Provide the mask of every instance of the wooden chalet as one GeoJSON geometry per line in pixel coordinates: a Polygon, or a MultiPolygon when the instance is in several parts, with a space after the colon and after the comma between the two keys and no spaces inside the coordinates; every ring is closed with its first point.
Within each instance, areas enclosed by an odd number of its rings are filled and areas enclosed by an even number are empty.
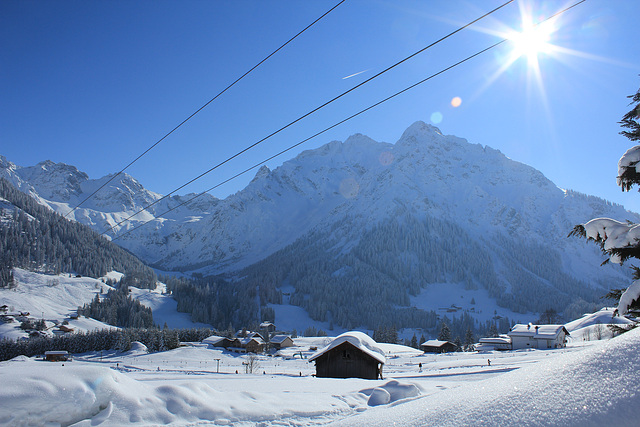
{"type": "Polygon", "coordinates": [[[250,337],[244,338],[237,340],[240,344],[240,348],[249,353],[259,353],[263,352],[265,348],[265,344],[264,340],[259,337],[250,337]]]}
{"type": "Polygon", "coordinates": [[[328,346],[314,354],[308,361],[316,364],[316,377],[335,378],[352,378],[377,379],[382,377],[382,368],[386,360],[384,352],[377,347],[377,343],[367,335],[361,332],[353,331],[342,334],[334,339],[328,346]]]}
{"type": "Polygon", "coordinates": [[[457,346],[449,341],[433,340],[428,340],[420,345],[421,349],[426,353],[441,353],[454,352],[457,350],[457,346]]]}

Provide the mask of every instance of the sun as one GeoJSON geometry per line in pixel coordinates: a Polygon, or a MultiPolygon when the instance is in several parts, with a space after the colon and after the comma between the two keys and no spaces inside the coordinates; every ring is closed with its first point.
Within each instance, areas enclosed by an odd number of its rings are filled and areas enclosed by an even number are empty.
{"type": "Polygon", "coordinates": [[[550,44],[551,36],[556,30],[551,22],[546,22],[539,25],[533,25],[527,22],[523,22],[525,28],[520,32],[514,32],[509,34],[508,38],[511,42],[513,46],[512,59],[514,61],[523,56],[526,56],[530,63],[536,63],[540,53],[551,53],[553,50],[553,45],[550,44]]]}

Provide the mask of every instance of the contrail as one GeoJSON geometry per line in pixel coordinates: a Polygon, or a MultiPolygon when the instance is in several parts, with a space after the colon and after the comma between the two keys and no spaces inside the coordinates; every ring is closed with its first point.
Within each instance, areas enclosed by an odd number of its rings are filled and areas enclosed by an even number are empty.
{"type": "Polygon", "coordinates": [[[371,69],[368,69],[361,71],[350,75],[342,78],[343,80],[346,79],[353,77],[366,72],[370,70],[371,69]]]}

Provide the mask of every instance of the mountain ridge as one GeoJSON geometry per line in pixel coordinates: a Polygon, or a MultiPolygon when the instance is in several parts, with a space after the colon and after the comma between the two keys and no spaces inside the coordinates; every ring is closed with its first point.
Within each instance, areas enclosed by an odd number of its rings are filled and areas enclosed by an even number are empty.
{"type": "MultiPolygon", "coordinates": [[[[326,258],[325,264],[341,269],[333,260],[365,244],[377,246],[375,239],[386,238],[390,229],[408,235],[417,233],[440,244],[421,255],[390,253],[388,257],[405,258],[404,264],[436,261],[435,250],[447,251],[451,242],[473,242],[491,263],[495,284],[466,272],[469,286],[479,286],[490,290],[496,299],[513,306],[528,302],[512,292],[526,293],[517,280],[531,281],[541,293],[545,287],[572,297],[563,298],[569,302],[587,298],[589,303],[595,303],[595,293],[580,294],[580,286],[602,292],[628,278],[627,271],[608,267],[597,268],[602,258],[596,246],[565,238],[574,225],[598,215],[640,220],[637,214],[602,199],[559,188],[536,169],[508,158],[498,150],[443,133],[436,127],[419,121],[409,126],[395,144],[375,141],[361,134],[352,135],[345,142],[333,141],[319,148],[302,152],[273,170],[262,166],[248,186],[222,200],[206,195],[160,219],[153,217],[188,196],[171,196],[133,222],[115,228],[122,233],[146,220],[152,220],[150,224],[116,241],[158,269],[196,271],[207,274],[228,274],[232,277],[242,276],[244,269],[260,264],[294,244],[300,252],[326,258]],[[531,251],[540,261],[530,261],[505,249],[531,251]],[[446,230],[430,238],[428,224],[441,224],[439,229],[446,230]],[[315,242],[308,236],[316,236],[326,242],[315,242]],[[459,234],[459,238],[448,236],[449,232],[459,234]],[[513,296],[511,300],[500,292],[513,296]],[[300,243],[306,242],[308,251],[300,243]],[[313,245],[324,250],[311,249],[313,245]]],[[[102,231],[134,212],[125,210],[162,196],[132,184],[117,186],[127,179],[135,180],[127,175],[108,186],[121,198],[110,204],[112,212],[101,212],[97,203],[77,209],[74,218],[102,231]]],[[[406,271],[392,280],[395,288],[400,277],[410,277],[413,282],[404,284],[406,290],[429,286],[412,273],[406,271]]],[[[19,169],[2,157],[0,175],[23,179],[19,169]]],[[[387,277],[389,270],[378,264],[386,262],[375,257],[368,260],[368,267],[387,277]]],[[[59,194],[59,200],[43,202],[55,210],[69,209],[59,194]]],[[[439,278],[456,275],[454,266],[448,266],[439,278]]],[[[83,180],[80,189],[97,185],[96,180],[83,180]]],[[[333,271],[318,270],[319,274],[330,282],[333,271]]],[[[286,281],[291,273],[279,272],[279,280],[286,281]]],[[[543,304],[538,301],[529,305],[538,308],[543,304]]],[[[27,188],[29,184],[23,180],[20,189],[27,188]]],[[[47,162],[45,168],[56,169],[47,162]]]]}

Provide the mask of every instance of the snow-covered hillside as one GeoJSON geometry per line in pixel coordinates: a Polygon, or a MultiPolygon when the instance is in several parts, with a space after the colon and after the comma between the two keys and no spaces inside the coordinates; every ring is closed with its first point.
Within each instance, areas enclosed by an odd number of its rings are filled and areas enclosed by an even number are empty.
{"type": "MultiPolygon", "coordinates": [[[[60,325],[66,321],[65,325],[74,332],[85,332],[102,329],[110,329],[115,327],[90,318],[75,316],[78,307],[90,302],[97,295],[104,295],[111,287],[104,282],[108,279],[120,280],[122,273],[109,272],[104,278],[96,279],[85,277],[76,277],[68,274],[50,275],[31,272],[17,268],[13,270],[16,287],[11,289],[0,289],[0,305],[7,305],[7,313],[13,318],[28,318],[34,320],[44,319],[47,329],[43,331],[43,335],[52,335],[56,325],[60,325]]],[[[163,294],[164,284],[160,283],[154,291],[130,287],[132,296],[146,306],[152,309],[155,323],[160,326],[166,324],[171,328],[185,328],[212,327],[208,325],[192,322],[187,314],[177,312],[177,302],[168,295],[163,294]]],[[[0,338],[21,339],[29,334],[20,328],[20,321],[0,322],[0,338]]]]}
{"type": "Polygon", "coordinates": [[[329,338],[302,338],[294,340],[296,345],[272,357],[258,356],[255,373],[245,373],[247,356],[218,349],[197,343],[170,351],[147,354],[140,345],[130,352],[106,352],[75,355],[72,362],[54,363],[21,356],[0,364],[3,385],[0,389],[0,425],[72,425],[76,426],[155,425],[257,425],[264,426],[287,425],[407,426],[446,425],[514,426],[545,425],[592,426],[610,424],[635,425],[640,393],[639,353],[640,329],[609,340],[571,343],[566,349],[473,353],[427,354],[399,345],[377,344],[385,352],[384,380],[314,378],[314,365],[307,362],[315,349],[330,343],[329,338]]]}

